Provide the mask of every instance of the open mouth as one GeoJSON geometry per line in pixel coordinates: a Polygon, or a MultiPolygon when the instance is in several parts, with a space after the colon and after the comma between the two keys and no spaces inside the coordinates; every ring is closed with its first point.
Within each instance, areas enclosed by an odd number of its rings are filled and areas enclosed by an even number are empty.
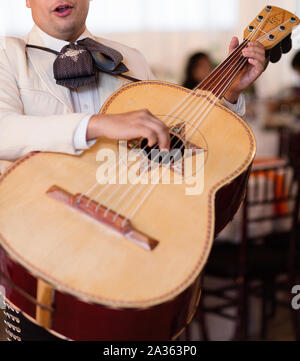
{"type": "Polygon", "coordinates": [[[54,10],[54,14],[55,13],[59,16],[66,16],[70,14],[73,8],[74,7],[68,4],[58,5],[54,10]]]}

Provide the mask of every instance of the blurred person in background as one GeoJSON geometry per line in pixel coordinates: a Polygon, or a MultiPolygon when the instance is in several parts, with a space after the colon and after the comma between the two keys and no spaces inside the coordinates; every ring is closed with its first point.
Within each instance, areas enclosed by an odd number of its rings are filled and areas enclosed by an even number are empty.
{"type": "Polygon", "coordinates": [[[208,54],[204,52],[198,52],[192,55],[191,55],[187,62],[185,73],[185,79],[183,83],[183,86],[189,89],[193,89],[203,81],[212,71],[214,67],[212,60],[208,54]]]}
{"type": "MultiPolygon", "coordinates": [[[[203,81],[213,70],[217,64],[213,60],[209,54],[205,52],[196,52],[189,57],[186,64],[184,77],[184,81],[182,86],[189,89],[193,89],[203,81]]],[[[250,118],[255,116],[255,112],[256,104],[255,102],[256,98],[256,92],[254,84],[251,84],[244,92],[246,103],[246,116],[250,118]]],[[[223,100],[223,105],[227,105],[224,102],[223,100]]]]}

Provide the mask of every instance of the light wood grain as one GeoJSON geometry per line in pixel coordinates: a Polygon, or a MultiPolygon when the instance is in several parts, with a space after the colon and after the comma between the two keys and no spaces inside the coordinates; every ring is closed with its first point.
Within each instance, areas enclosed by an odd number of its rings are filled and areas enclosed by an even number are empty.
{"type": "MultiPolygon", "coordinates": [[[[38,280],[37,287],[37,300],[40,304],[50,308],[52,307],[53,295],[53,289],[50,285],[46,283],[41,280],[38,280]]],[[[48,329],[51,327],[51,311],[41,307],[41,306],[37,305],[36,308],[36,321],[38,325],[48,329]]]]}
{"type": "Polygon", "coordinates": [[[272,6],[270,11],[268,11],[266,6],[261,12],[249,25],[245,30],[244,35],[244,39],[249,39],[252,41],[256,40],[260,42],[264,45],[265,49],[268,50],[274,47],[279,43],[287,36],[291,33],[294,27],[298,26],[300,22],[299,18],[292,13],[278,7],[272,6]],[[271,40],[269,39],[269,35],[273,35],[275,39],[271,40]],[[248,30],[251,25],[254,29],[252,32],[248,30]],[[262,16],[262,21],[257,20],[259,16],[262,16]],[[280,26],[284,26],[284,30],[280,30],[280,26]],[[296,21],[289,21],[293,18],[296,21]]]}
{"type": "MultiPolygon", "coordinates": [[[[55,184],[74,194],[86,192],[96,181],[95,177],[97,168],[96,155],[99,150],[110,148],[117,154],[118,142],[102,139],[91,149],[79,157],[52,153],[40,153],[31,157],[16,168],[0,182],[0,222],[1,242],[3,247],[34,274],[51,285],[90,302],[96,302],[112,307],[148,307],[172,299],[193,283],[205,265],[212,245],[214,232],[214,200],[217,190],[229,183],[249,167],[255,155],[255,141],[250,130],[244,121],[224,107],[217,105],[202,122],[191,141],[199,146],[206,146],[208,151],[204,172],[205,186],[203,195],[185,196],[186,184],[158,185],[132,221],[136,228],[158,240],[161,244],[152,252],[147,252],[104,225],[83,214],[47,196],[46,191],[55,184]]],[[[120,113],[145,108],[162,118],[191,92],[176,85],[160,82],[142,82],[129,85],[116,92],[104,106],[102,111],[108,113],[120,113]]],[[[99,201],[114,209],[114,204],[130,185],[122,185],[116,196],[106,204],[105,199],[118,185],[111,185],[99,201]]],[[[214,98],[206,98],[207,93],[198,92],[192,99],[194,107],[198,104],[208,106],[214,98]]],[[[118,211],[127,217],[140,200],[140,195],[129,210],[124,204],[118,211]]],[[[170,118],[174,124],[188,119],[188,114],[181,113],[175,118],[170,118]]],[[[197,111],[196,121],[200,120],[201,112],[197,111]]],[[[99,185],[93,196],[104,187],[99,185]]]]}

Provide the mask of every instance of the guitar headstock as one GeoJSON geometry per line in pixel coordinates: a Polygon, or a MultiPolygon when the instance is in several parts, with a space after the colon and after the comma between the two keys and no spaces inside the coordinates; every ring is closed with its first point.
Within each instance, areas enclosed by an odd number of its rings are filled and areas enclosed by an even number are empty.
{"type": "Polygon", "coordinates": [[[258,41],[263,44],[266,50],[272,49],[284,39],[291,33],[294,27],[298,26],[300,22],[299,18],[292,13],[278,7],[272,6],[266,6],[247,28],[244,33],[244,39],[248,39],[251,41],[258,41]]]}

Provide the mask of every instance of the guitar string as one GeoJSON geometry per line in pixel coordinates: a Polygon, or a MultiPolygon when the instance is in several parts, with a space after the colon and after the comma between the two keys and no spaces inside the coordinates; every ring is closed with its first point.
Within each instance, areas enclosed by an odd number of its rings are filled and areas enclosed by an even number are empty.
{"type": "MultiPolygon", "coordinates": [[[[273,29],[268,33],[264,33],[267,35],[264,35],[257,39],[257,41],[261,40],[263,41],[269,36],[271,32],[273,32],[277,30],[282,26],[286,24],[286,23],[290,21],[291,20],[288,20],[278,26],[277,28],[273,29]]],[[[228,88],[231,84],[232,83],[228,82],[227,86],[228,88]]],[[[224,88],[223,92],[227,90],[228,89],[224,88]]],[[[201,123],[197,125],[198,127],[201,123]]],[[[258,30],[261,31],[261,29],[258,30]]],[[[267,21],[267,18],[266,19],[267,21]]]]}
{"type": "MultiPolygon", "coordinates": [[[[284,25],[291,20],[288,20],[278,26],[277,28],[273,29],[267,33],[261,29],[259,27],[255,32],[261,31],[259,32],[264,32],[262,33],[267,34],[262,36],[257,40],[262,40],[264,41],[267,36],[271,34],[270,33],[275,31],[279,29],[280,27],[284,25]]],[[[271,14],[270,13],[264,21],[267,21],[268,18],[271,14]]],[[[228,88],[231,84],[229,81],[228,86],[228,88]]],[[[221,82],[225,80],[223,79],[221,79],[221,82]]],[[[184,125],[183,123],[181,130],[184,126],[184,125]]],[[[225,91],[227,90],[225,87],[225,91]]],[[[263,25],[263,23],[260,24],[263,25]]],[[[211,89],[210,91],[212,91],[211,89]]],[[[255,36],[255,33],[254,34],[255,36]]]]}
{"type": "MultiPolygon", "coordinates": [[[[159,183],[161,179],[169,168],[165,167],[164,171],[162,168],[162,173],[160,177],[159,178],[157,183],[151,186],[149,192],[147,192],[143,198],[136,207],[125,220],[126,221],[132,219],[143,204],[150,195],[154,189],[159,183]]],[[[127,210],[135,200],[137,197],[145,188],[141,189],[143,188],[141,186],[140,191],[137,191],[128,204],[127,203],[127,210]]],[[[248,61],[244,59],[237,70],[237,72],[242,69],[247,62],[248,61]]],[[[118,213],[114,218],[115,221],[120,214],[120,213],[118,213]]],[[[211,110],[209,109],[208,109],[207,113],[211,110]]],[[[124,223],[121,225],[124,226],[124,223]]],[[[236,75],[232,76],[235,77],[235,76],[236,75]]],[[[204,115],[207,116],[207,114],[204,115]]]]}
{"type": "MultiPolygon", "coordinates": [[[[129,194],[133,186],[131,186],[131,189],[128,189],[127,192],[123,193],[121,197],[121,198],[118,199],[118,202],[116,206],[115,204],[113,208],[118,209],[118,207],[121,203],[124,198],[125,198],[127,194],[129,194]]],[[[139,190],[138,190],[134,196],[132,196],[132,199],[128,201],[126,210],[127,209],[128,209],[131,203],[133,203],[133,202],[137,195],[141,193],[144,189],[142,185],[141,186],[139,190]]],[[[115,214],[114,221],[116,221],[116,220],[120,214],[120,210],[115,214]]],[[[150,165],[142,172],[141,176],[147,172],[150,166],[150,165]]],[[[166,170],[166,171],[170,169],[169,166],[166,170]]],[[[107,215],[109,210],[106,211],[107,215]]],[[[242,68],[244,64],[244,62],[241,67],[242,68]]],[[[162,175],[163,176],[165,173],[162,174],[162,175]]],[[[123,207],[124,209],[124,204],[123,207]]]]}
{"type": "MultiPolygon", "coordinates": [[[[208,78],[212,76],[212,74],[210,74],[199,84],[186,96],[182,100],[178,105],[165,116],[164,116],[163,120],[165,120],[169,117],[172,117],[166,125],[169,125],[172,121],[172,119],[175,115],[175,118],[181,114],[184,109],[188,108],[190,102],[187,102],[188,98],[193,101],[195,100],[193,95],[198,91],[200,86],[208,80],[208,78]],[[179,114],[174,113],[184,104],[184,108],[180,110],[179,114]]],[[[240,47],[244,46],[243,42],[239,47],[232,52],[229,57],[216,68],[213,72],[215,73],[212,80],[218,75],[219,76],[220,71],[224,68],[234,55],[235,56],[238,52],[240,47]]],[[[104,176],[93,185],[88,191],[82,194],[81,198],[84,196],[89,196],[99,185],[104,180],[104,176]]],[[[120,159],[119,164],[114,165],[114,169],[110,169],[110,171],[115,170],[126,157],[127,159],[127,154],[120,159]]],[[[101,194],[97,194],[96,198],[90,199],[86,207],[88,207],[91,201],[99,197],[103,193],[108,189],[102,189],[101,194]]],[[[137,143],[131,150],[137,149],[138,144],[137,143]]],[[[146,145],[141,152],[145,150],[147,147],[146,145]]],[[[79,203],[81,200],[79,197],[79,203]]],[[[108,184],[106,187],[110,186],[108,184]]]]}
{"type": "MultiPolygon", "coordinates": [[[[258,27],[255,32],[250,33],[250,37],[254,37],[256,33],[260,30],[260,27],[258,27]]],[[[235,56],[235,51],[237,52],[239,51],[238,47],[239,48],[238,46],[236,50],[235,48],[235,50],[231,55],[231,57],[233,53],[235,56]]],[[[215,76],[209,81],[212,81],[217,74],[216,72],[215,76]]],[[[224,68],[224,64],[225,66],[224,62],[223,65],[221,64],[222,65],[221,68],[221,69],[224,68]]],[[[231,59],[227,59],[227,63],[229,60],[231,59]]],[[[196,90],[198,87],[200,86],[196,87],[196,90]]],[[[240,44],[243,46],[242,44],[244,43],[240,44]]],[[[220,72],[220,71],[221,70],[217,71],[220,72]]],[[[228,87],[230,85],[229,83],[228,87]]],[[[266,18],[265,21],[267,20],[266,18]]],[[[224,79],[223,80],[224,82],[224,79]]]]}
{"type": "MultiPolygon", "coordinates": [[[[196,101],[195,108],[189,109],[190,112],[192,109],[192,113],[190,116],[191,119],[193,119],[194,114],[198,112],[198,109],[202,107],[202,106],[205,102],[205,99],[201,98],[200,101],[197,98],[196,101]]],[[[107,203],[110,199],[114,197],[114,195],[118,192],[121,187],[120,183],[116,189],[107,196],[103,202],[107,204],[107,203]]],[[[116,206],[117,207],[128,193],[130,192],[132,187],[134,187],[134,185],[132,185],[127,191],[122,194],[121,198],[119,198],[118,203],[116,206]]],[[[94,199],[98,199],[105,191],[106,190],[103,190],[97,194],[94,198],[94,199]]],[[[178,131],[179,133],[188,122],[189,121],[185,121],[178,131]]],[[[108,207],[105,213],[105,216],[107,216],[109,211],[112,209],[108,207]]],[[[158,155],[152,160],[153,162],[160,156],[159,152],[158,155]]],[[[149,167],[143,171],[141,175],[143,175],[149,168],[149,167]]],[[[129,170],[135,165],[139,161],[136,161],[129,170]]],[[[96,212],[100,207],[101,205],[97,205],[96,212]]],[[[143,152],[139,152],[136,156],[137,157],[143,152]]],[[[175,143],[174,147],[178,144],[179,140],[175,143]]],[[[120,176],[123,172],[122,171],[119,175],[120,178],[120,176]]]]}
{"type": "MultiPolygon", "coordinates": [[[[213,74],[209,74],[199,85],[195,87],[193,91],[190,95],[192,96],[195,92],[197,90],[201,89],[201,85],[206,82],[208,78],[210,78],[213,74]]],[[[107,190],[107,188],[103,188],[93,199],[90,199],[87,205],[87,207],[88,207],[91,201],[98,198],[107,190]]],[[[240,50],[239,47],[244,46],[244,42],[243,41],[235,50],[231,55],[231,56],[236,52],[240,50]]],[[[219,75],[219,71],[214,74],[214,76],[210,79],[209,79],[209,83],[211,83],[214,78],[218,75],[219,75]]],[[[223,67],[221,69],[225,66],[226,62],[227,62],[233,59],[226,58],[228,59],[219,65],[223,67]]],[[[93,191],[99,184],[99,180],[92,189],[93,191]]],[[[271,32],[267,33],[261,29],[258,30],[268,35],[271,32]]],[[[126,155],[120,160],[118,165],[120,165],[121,161],[125,158],[126,158],[126,155]]],[[[137,146],[139,144],[137,144],[130,150],[134,150],[137,146]]],[[[147,148],[147,144],[141,151],[141,152],[145,150],[147,148]]],[[[179,129],[180,131],[185,124],[183,124],[181,128],[179,129]]],[[[287,20],[286,22],[282,24],[282,25],[289,21],[291,20],[287,20]]],[[[114,169],[116,169],[117,165],[115,165],[114,169]]],[[[120,176],[123,172],[122,172],[118,175],[120,176]]],[[[180,110],[181,113],[184,110],[180,110]]],[[[185,100],[183,99],[182,103],[185,100]]],[[[187,107],[187,104],[184,106],[187,107]]],[[[281,26],[280,24],[278,28],[281,26]]],[[[275,29],[271,30],[274,31],[274,30],[275,29]]],[[[165,116],[168,117],[168,116],[169,115],[165,116]]],[[[251,32],[250,35],[252,34],[251,32]]],[[[230,83],[228,86],[229,87],[230,83]]],[[[109,186],[108,184],[107,187],[109,186]]]]}
{"type": "MultiPolygon", "coordinates": [[[[93,200],[97,200],[107,189],[110,185],[108,185],[103,189],[94,197],[87,203],[89,203],[93,200]]],[[[118,191],[118,189],[117,189],[109,195],[105,200],[105,202],[106,202],[114,196],[118,191]]],[[[199,101],[199,99],[195,99],[195,97],[192,97],[192,102],[196,101],[196,106],[200,107],[199,106],[199,104],[197,104],[199,101]]],[[[180,132],[183,128],[185,126],[186,122],[184,122],[181,126],[178,131],[180,132]]],[[[147,147],[145,147],[135,156],[137,156],[143,152],[147,147]]],[[[200,106],[204,104],[205,102],[206,101],[201,99],[201,103],[200,106]]],[[[119,178],[126,170],[127,169],[124,170],[123,168],[123,171],[119,174],[119,178]]],[[[98,211],[101,205],[100,203],[95,210],[98,211]]],[[[200,85],[201,87],[202,82],[201,84],[197,86],[197,90],[201,90],[202,89],[198,89],[200,85]]],[[[106,212],[106,216],[108,214],[109,208],[106,212]]],[[[245,47],[247,43],[246,43],[242,45],[245,47]]],[[[225,74],[228,70],[228,67],[225,71],[225,74]]],[[[196,112],[197,112],[197,108],[193,111],[196,112]]],[[[206,91],[210,91],[209,87],[206,91]]],[[[236,59],[240,54],[236,54],[237,55],[236,59]]],[[[212,82],[213,85],[216,82],[212,82]]],[[[187,110],[190,111],[190,108],[187,110]]],[[[198,94],[196,93],[194,92],[194,94],[198,94]]],[[[219,74],[222,75],[222,74],[223,73],[219,74]]],[[[121,187],[121,185],[118,186],[121,187]]],[[[132,167],[134,166],[133,164],[132,167]]]]}
{"type": "MultiPolygon", "coordinates": [[[[132,219],[138,210],[157,185],[166,172],[170,170],[166,166],[162,168],[162,173],[158,180],[155,184],[150,187],[150,192],[147,193],[145,197],[141,201],[134,211],[125,219],[127,220],[132,219]]],[[[123,212],[130,207],[140,193],[142,193],[145,188],[146,187],[141,186],[139,190],[133,195],[131,199],[127,204],[127,206],[123,212]]],[[[117,208],[120,204],[120,203],[128,194],[132,188],[132,185],[130,190],[129,188],[125,195],[124,193],[118,201],[118,204],[113,206],[117,208]]],[[[244,59],[241,63],[239,67],[238,65],[237,73],[242,69],[247,62],[248,61],[244,59]]],[[[207,117],[207,116],[211,109],[211,107],[209,107],[203,117],[207,117]]],[[[117,212],[114,218],[115,222],[121,212],[117,212]]],[[[214,101],[211,105],[212,106],[216,105],[214,101]]],[[[149,170],[149,166],[144,172],[144,173],[149,170]]],[[[237,75],[235,74],[231,77],[233,78],[237,75]]],[[[179,150],[180,150],[184,147],[182,146],[181,146],[179,150]]],[[[187,144],[187,141],[183,142],[187,144]]],[[[191,138],[190,136],[189,139],[191,138]]]]}
{"type": "MultiPolygon", "coordinates": [[[[157,184],[153,184],[155,185],[150,190],[145,196],[140,203],[136,208],[130,215],[130,216],[125,219],[125,221],[133,218],[136,213],[141,206],[147,198],[151,193],[154,188],[157,184]]],[[[270,33],[274,31],[274,29],[267,34],[259,38],[258,40],[260,40],[267,37],[270,33]]],[[[240,67],[240,70],[246,64],[247,60],[246,61],[244,60],[240,67]]],[[[278,28],[288,22],[289,22],[289,20],[279,25],[278,28]]],[[[189,138],[190,139],[195,132],[198,129],[195,129],[192,134],[189,138]]],[[[135,200],[136,196],[134,199],[133,197],[130,203],[131,203],[135,200]]],[[[160,177],[160,178],[158,181],[158,183],[163,175],[163,173],[160,177]]],[[[197,128],[198,128],[199,125],[197,125],[197,128]]],[[[230,84],[226,86],[228,87],[230,84]]],[[[167,168],[165,171],[168,170],[167,168]]],[[[223,91],[222,89],[221,93],[223,91]]],[[[206,114],[205,117],[207,116],[206,114]]],[[[210,111],[209,109],[208,111],[210,111]]],[[[238,71],[239,73],[239,70],[238,71]]],[[[128,207],[127,208],[128,210],[128,207]]]]}
{"type": "MultiPolygon", "coordinates": [[[[268,18],[270,16],[268,15],[264,22],[260,23],[260,26],[254,31],[249,34],[249,37],[253,37],[261,30],[260,28],[268,18]]],[[[121,186],[119,183],[119,187],[113,192],[105,199],[105,202],[108,202],[118,191],[121,186]]],[[[108,188],[104,188],[92,199],[98,199],[107,189],[108,188]]],[[[120,198],[118,204],[124,199],[125,195],[129,193],[130,189],[120,198]]],[[[105,213],[105,216],[107,216],[109,211],[112,209],[108,208],[105,213]]],[[[185,125],[186,121],[181,126],[179,131],[181,131],[185,125]]],[[[101,205],[100,203],[95,210],[98,211],[101,205]]],[[[206,101],[204,100],[199,106],[198,109],[206,101]]],[[[242,43],[243,48],[247,45],[247,41],[246,44],[242,43]]],[[[194,111],[193,116],[195,112],[196,114],[197,112],[197,107],[194,111]]],[[[220,83],[222,83],[225,79],[221,79],[220,83]]],[[[178,140],[175,145],[176,146],[180,140],[178,140]]],[[[120,178],[120,176],[123,172],[122,171],[119,175],[120,178]]],[[[240,55],[238,52],[237,56],[240,55]]],[[[228,69],[226,69],[227,73],[228,69]]],[[[214,104],[211,106],[214,106],[215,102],[214,104]]],[[[218,86],[217,84],[216,89],[218,86]]],[[[208,87],[207,92],[209,89],[208,87]]],[[[274,30],[275,29],[271,30],[274,31],[274,30]]],[[[214,84],[214,82],[211,83],[214,84]]],[[[217,98],[216,101],[218,100],[217,98]]]]}
{"type": "MultiPolygon", "coordinates": [[[[122,194],[121,198],[118,199],[118,203],[114,205],[114,209],[118,207],[122,201],[131,190],[134,186],[133,184],[127,191],[122,194]]],[[[232,68],[234,68],[239,65],[239,63],[241,59],[245,60],[245,58],[242,58],[238,60],[238,62],[233,64],[229,70],[227,68],[226,72],[230,72],[232,68]]],[[[198,113],[198,110],[201,106],[203,104],[199,104],[201,105],[197,107],[196,108],[190,117],[190,118],[186,123],[192,119],[193,119],[195,113],[198,113]]],[[[221,79],[214,89],[211,90],[212,93],[227,79],[221,79]]],[[[214,103],[207,107],[213,108],[215,104],[218,100],[219,100],[217,95],[214,103]]],[[[144,169],[141,175],[142,175],[149,170],[150,164],[149,164],[148,168],[144,169]]],[[[112,209],[108,207],[105,213],[105,216],[107,216],[109,211],[112,209]]],[[[257,29],[257,31],[253,33],[251,33],[251,37],[255,37],[255,33],[259,31],[259,29],[257,29]]],[[[120,214],[121,213],[116,213],[114,219],[115,221],[120,214]]],[[[113,195],[112,194],[107,198],[105,200],[105,204],[109,198],[110,199],[113,195]]],[[[192,124],[193,125],[198,118],[199,120],[199,115],[194,121],[192,124]]],[[[188,140],[187,139],[181,148],[184,147],[188,140]]],[[[236,75],[235,73],[232,78],[233,79],[236,75]]],[[[221,94],[223,90],[222,88],[220,94],[221,94]]],[[[232,81],[232,80],[230,80],[230,85],[232,81]]],[[[179,139],[176,143],[176,145],[179,141],[179,139]]],[[[155,161],[155,157],[154,159],[151,161],[155,161]]],[[[133,201],[134,199],[136,197],[133,197],[133,201]]],[[[205,116],[203,117],[206,117],[206,113],[205,116]]],[[[139,190],[138,193],[140,193],[139,190]]],[[[247,58],[246,61],[247,63],[247,58]]],[[[116,193],[115,191],[114,194],[116,193]]]]}
{"type": "MultiPolygon", "coordinates": [[[[131,185],[122,195],[118,200],[118,201],[115,205],[114,203],[114,208],[118,208],[121,203],[123,200],[130,192],[135,185],[131,185]]],[[[157,156],[149,163],[148,167],[143,170],[140,175],[140,177],[147,172],[150,168],[152,163],[155,162],[156,158],[158,158],[158,156],[157,156]]],[[[211,103],[210,102],[208,106],[208,110],[212,109],[218,100],[218,99],[217,95],[215,100],[211,103]]],[[[194,114],[198,112],[196,107],[193,112],[191,117],[189,118],[193,119],[194,115],[194,114]]],[[[188,142],[188,140],[186,140],[182,146],[178,149],[180,151],[188,142]]],[[[105,204],[114,195],[110,195],[109,197],[105,199],[105,204]]],[[[138,194],[144,189],[143,186],[145,185],[140,185],[140,192],[138,192],[138,194]]],[[[204,113],[200,115],[202,116],[201,117],[207,116],[208,115],[204,113]]],[[[240,64],[238,63],[233,66],[234,70],[236,70],[236,65],[240,64]]],[[[108,208],[105,214],[107,215],[110,209],[108,208]]],[[[115,217],[116,220],[119,214],[118,212],[115,217]]],[[[193,124],[189,124],[192,129],[193,124]]],[[[204,112],[207,111],[207,107],[206,110],[204,107],[204,112]]],[[[176,143],[180,142],[179,138],[176,143]]],[[[200,118],[198,117],[197,116],[196,120],[200,118]]],[[[204,103],[205,101],[205,96],[204,98],[204,103]]],[[[175,144],[174,148],[174,150],[176,146],[175,144]]],[[[165,160],[163,158],[162,162],[165,160]]],[[[235,77],[235,74],[232,76],[235,77]]],[[[135,196],[133,196],[134,200],[135,196]]]]}
{"type": "MultiPolygon", "coordinates": [[[[116,209],[125,197],[131,190],[133,187],[132,185],[121,197],[118,201],[117,205],[114,205],[115,210],[116,209]]],[[[218,97],[224,92],[224,88],[226,90],[230,85],[235,77],[235,73],[232,78],[233,79],[229,81],[227,86],[220,90],[220,94],[216,97],[218,97]]],[[[242,61],[242,64],[238,70],[238,72],[246,64],[247,60],[243,63],[242,61]]],[[[121,214],[120,213],[116,213],[114,219],[116,222],[117,217],[121,214]]],[[[107,216],[111,208],[108,208],[105,213],[105,216],[107,216]]],[[[144,174],[149,169],[150,165],[141,173],[144,174]]],[[[140,187],[141,189],[136,192],[137,195],[143,191],[142,187],[140,187]]],[[[130,203],[128,204],[133,203],[135,197],[132,197],[131,201],[128,202],[130,203]]],[[[206,117],[210,110],[209,108],[205,115],[202,119],[206,117]]],[[[258,28],[256,32],[254,32],[253,37],[260,29],[258,28]]],[[[197,129],[199,125],[198,125],[194,131],[193,134],[197,129]]],[[[221,82],[222,83],[226,80],[222,79],[221,82]]],[[[215,102],[214,102],[211,107],[211,108],[214,106],[215,102]]],[[[185,144],[183,144],[183,146],[181,148],[185,146],[185,144]]],[[[265,37],[261,37],[260,39],[264,38],[265,37]]],[[[239,65],[239,62],[236,64],[239,65]]],[[[274,30],[275,29],[271,30],[274,31],[274,30]]]]}
{"type": "MultiPolygon", "coordinates": [[[[145,195],[137,206],[124,221],[123,220],[122,226],[124,226],[124,222],[129,221],[127,220],[132,220],[135,215],[141,207],[145,202],[152,192],[156,186],[157,184],[155,184],[145,195]]],[[[159,184],[159,182],[161,178],[164,174],[163,173],[158,181],[159,184]]],[[[133,203],[132,201],[131,203],[133,203]]],[[[130,208],[130,205],[129,206],[130,208]]],[[[128,210],[128,207],[127,208],[128,210]]]]}

